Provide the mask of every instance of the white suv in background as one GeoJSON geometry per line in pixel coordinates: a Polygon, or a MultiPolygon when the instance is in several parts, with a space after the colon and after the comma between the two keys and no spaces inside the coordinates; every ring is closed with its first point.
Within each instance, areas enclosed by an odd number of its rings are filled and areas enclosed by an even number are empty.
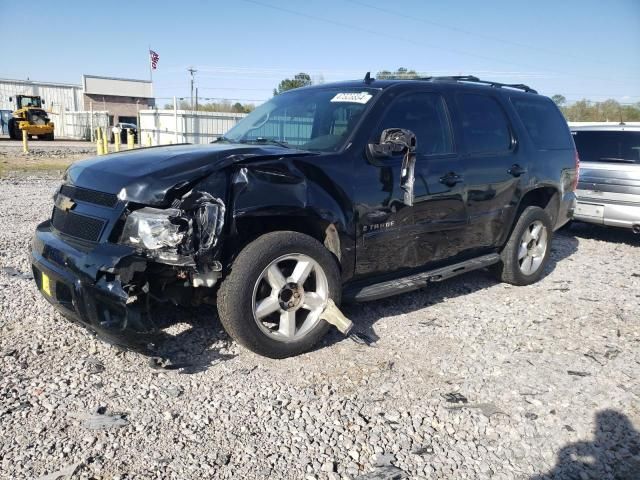
{"type": "Polygon", "coordinates": [[[632,229],[636,233],[640,233],[640,126],[630,126],[623,123],[617,125],[571,126],[573,136],[580,158],[580,178],[576,193],[578,201],[574,216],[576,220],[598,224],[632,229]]]}

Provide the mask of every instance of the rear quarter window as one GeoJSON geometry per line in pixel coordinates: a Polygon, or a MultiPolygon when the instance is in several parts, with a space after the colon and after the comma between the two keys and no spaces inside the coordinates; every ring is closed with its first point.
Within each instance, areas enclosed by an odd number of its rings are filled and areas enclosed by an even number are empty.
{"type": "Polygon", "coordinates": [[[569,130],[565,120],[561,113],[552,101],[544,97],[537,98],[512,98],[511,101],[517,113],[525,127],[530,137],[537,149],[544,150],[571,149],[573,147],[569,130]]]}

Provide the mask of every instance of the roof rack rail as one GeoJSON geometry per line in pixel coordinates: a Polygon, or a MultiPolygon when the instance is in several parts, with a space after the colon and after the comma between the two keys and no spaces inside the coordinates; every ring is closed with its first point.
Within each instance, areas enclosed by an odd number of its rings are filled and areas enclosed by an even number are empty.
{"type": "Polygon", "coordinates": [[[477,83],[491,86],[497,88],[501,88],[503,87],[517,89],[536,94],[538,93],[537,91],[524,84],[507,84],[498,82],[481,80],[477,77],[470,75],[463,75],[461,76],[447,76],[429,77],[425,77],[424,80],[449,81],[457,81],[464,82],[477,83]]]}

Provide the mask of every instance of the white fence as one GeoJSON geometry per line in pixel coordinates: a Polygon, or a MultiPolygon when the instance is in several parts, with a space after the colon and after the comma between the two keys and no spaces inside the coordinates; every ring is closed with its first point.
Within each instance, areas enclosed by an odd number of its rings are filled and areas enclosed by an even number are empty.
{"type": "MultiPolygon", "coordinates": [[[[570,127],[589,126],[621,126],[620,122],[567,122],[570,127]]],[[[627,126],[633,126],[635,127],[640,126],[640,122],[625,122],[624,125],[627,126]]]]}
{"type": "Polygon", "coordinates": [[[78,140],[93,140],[92,132],[99,127],[108,129],[109,121],[109,113],[105,111],[78,111],[74,112],[64,111],[57,113],[52,112],[48,113],[51,120],[55,123],[54,133],[57,138],[73,139],[78,140]]]}
{"type": "Polygon", "coordinates": [[[140,110],[140,127],[139,131],[141,144],[146,145],[149,137],[153,145],[184,143],[206,144],[223,135],[247,114],[219,112],[196,112],[188,110],[140,110]]]}

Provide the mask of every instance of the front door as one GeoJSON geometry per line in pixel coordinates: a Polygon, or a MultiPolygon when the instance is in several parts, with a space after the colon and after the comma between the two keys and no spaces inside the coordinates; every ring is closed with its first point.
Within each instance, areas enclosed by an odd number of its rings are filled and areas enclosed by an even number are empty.
{"type": "Polygon", "coordinates": [[[413,207],[404,204],[404,192],[400,187],[401,155],[394,158],[370,161],[365,173],[358,181],[358,238],[356,276],[390,272],[423,266],[428,263],[455,255],[464,235],[467,218],[464,196],[464,181],[451,129],[447,106],[441,94],[425,90],[408,92],[399,96],[388,106],[372,136],[371,141],[377,141],[382,131],[389,128],[411,129],[417,140],[413,207]]]}

